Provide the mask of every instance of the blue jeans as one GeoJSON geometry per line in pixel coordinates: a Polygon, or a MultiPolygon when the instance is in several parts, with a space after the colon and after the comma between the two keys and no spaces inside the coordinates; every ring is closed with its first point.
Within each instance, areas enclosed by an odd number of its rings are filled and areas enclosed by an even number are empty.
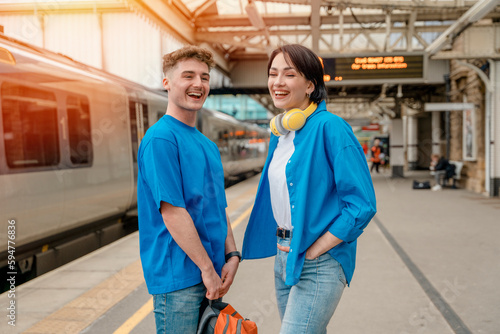
{"type": "MultiPolygon", "coordinates": [[[[285,286],[286,272],[286,265],[288,253],[278,250],[275,260],[275,283],[277,302],[282,324],[280,334],[321,334],[326,333],[326,328],[339,302],[346,284],[346,279],[341,265],[330,255],[326,253],[313,260],[306,259],[304,265],[299,282],[293,286],[285,286]]],[[[278,238],[278,243],[283,246],[290,246],[290,239],[278,238]]]]}
{"type": "Polygon", "coordinates": [[[192,333],[196,333],[199,318],[200,308],[205,297],[206,289],[203,282],[194,286],[184,289],[163,294],[157,294],[153,295],[154,311],[157,334],[192,333]]]}

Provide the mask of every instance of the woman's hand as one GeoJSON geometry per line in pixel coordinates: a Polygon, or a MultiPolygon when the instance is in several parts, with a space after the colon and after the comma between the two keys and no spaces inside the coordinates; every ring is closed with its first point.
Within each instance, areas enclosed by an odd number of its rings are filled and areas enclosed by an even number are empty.
{"type": "Polygon", "coordinates": [[[277,246],[278,249],[280,250],[288,253],[290,249],[290,247],[288,246],[283,246],[278,243],[277,246]]]}
{"type": "Polygon", "coordinates": [[[305,258],[309,260],[314,259],[325,253],[334,247],[343,242],[344,241],[336,237],[328,231],[320,237],[307,249],[306,253],[305,258]]]}
{"type": "Polygon", "coordinates": [[[318,254],[317,257],[312,249],[311,251],[312,245],[306,252],[305,258],[308,260],[312,260],[317,258],[318,257],[320,256],[318,254]]]}
{"type": "MultiPolygon", "coordinates": [[[[278,249],[284,252],[289,252],[290,248],[289,246],[283,246],[279,244],[277,244],[278,249]]],[[[309,248],[306,253],[306,259],[313,259],[317,257],[310,257],[312,256],[311,253],[310,248],[309,248]]]]}
{"type": "MultiPolygon", "coordinates": [[[[328,231],[318,239],[307,249],[305,257],[306,259],[311,260],[316,258],[328,251],[342,242],[342,240],[336,237],[328,231]]],[[[277,248],[282,251],[287,253],[291,250],[289,246],[283,246],[278,243],[277,248]]]]}

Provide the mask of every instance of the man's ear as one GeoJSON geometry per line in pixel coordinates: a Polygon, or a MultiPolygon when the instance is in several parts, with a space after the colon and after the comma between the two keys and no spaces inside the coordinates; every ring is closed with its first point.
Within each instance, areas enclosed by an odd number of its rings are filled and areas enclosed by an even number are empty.
{"type": "Polygon", "coordinates": [[[168,77],[164,77],[162,81],[163,87],[166,88],[164,89],[168,91],[170,89],[169,85],[170,81],[169,81],[168,77]]]}

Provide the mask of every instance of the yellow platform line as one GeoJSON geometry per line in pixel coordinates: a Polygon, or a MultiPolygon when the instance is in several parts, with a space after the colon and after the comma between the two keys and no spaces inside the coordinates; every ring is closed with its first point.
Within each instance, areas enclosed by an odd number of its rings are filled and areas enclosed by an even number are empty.
{"type": "Polygon", "coordinates": [[[113,334],[127,334],[131,332],[147,315],[153,311],[154,307],[153,302],[153,298],[150,298],[139,310],[116,330],[113,334]]]}
{"type": "Polygon", "coordinates": [[[144,279],[140,260],[137,260],[84,294],[67,304],[44,319],[40,321],[24,332],[24,334],[38,334],[79,333],[89,326],[97,319],[109,310],[113,306],[123,299],[139,286],[144,283],[144,279]]]}
{"type": "Polygon", "coordinates": [[[231,228],[233,229],[237,227],[241,222],[249,216],[253,207],[254,206],[250,206],[246,211],[241,214],[238,218],[231,223],[231,228]]]}
{"type": "MultiPolygon", "coordinates": [[[[129,334],[148,314],[153,311],[153,300],[152,298],[147,302],[112,334],[129,334]]],[[[251,206],[236,219],[231,225],[232,229],[239,225],[242,221],[250,215],[253,206],[251,206]]]]}

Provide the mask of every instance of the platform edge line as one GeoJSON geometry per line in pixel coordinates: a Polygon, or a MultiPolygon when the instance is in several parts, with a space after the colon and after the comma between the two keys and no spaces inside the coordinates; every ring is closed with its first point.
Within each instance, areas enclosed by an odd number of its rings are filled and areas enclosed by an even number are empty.
{"type": "Polygon", "coordinates": [[[141,321],[153,311],[154,307],[153,302],[153,298],[151,298],[137,311],[125,322],[116,330],[112,334],[127,334],[131,332],[141,321]]]}
{"type": "Polygon", "coordinates": [[[387,240],[414,277],[425,293],[441,314],[455,334],[472,334],[472,332],[465,324],[460,317],[446,301],[418,267],[385,227],[376,215],[373,220],[379,228],[387,240]]]}
{"type": "Polygon", "coordinates": [[[253,210],[253,205],[243,212],[232,224],[231,222],[231,228],[233,229],[237,227],[242,221],[250,215],[252,208],[253,210]]]}

